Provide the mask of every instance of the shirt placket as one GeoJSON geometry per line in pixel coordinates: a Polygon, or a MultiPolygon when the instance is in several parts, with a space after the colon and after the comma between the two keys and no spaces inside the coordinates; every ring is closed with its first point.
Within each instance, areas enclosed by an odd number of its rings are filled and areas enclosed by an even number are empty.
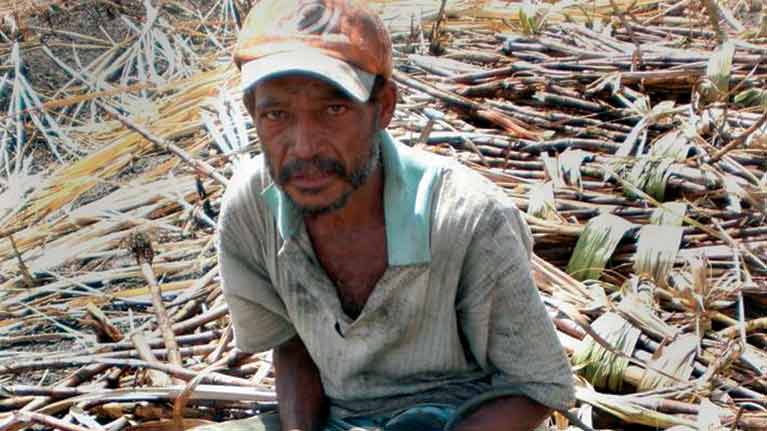
{"type": "Polygon", "coordinates": [[[351,325],[352,321],[343,313],[335,286],[325,272],[315,254],[309,237],[304,224],[302,223],[293,236],[287,239],[279,255],[285,260],[285,267],[290,272],[289,277],[299,280],[304,287],[321,303],[324,311],[330,315],[331,319],[339,325],[342,333],[351,325]]]}

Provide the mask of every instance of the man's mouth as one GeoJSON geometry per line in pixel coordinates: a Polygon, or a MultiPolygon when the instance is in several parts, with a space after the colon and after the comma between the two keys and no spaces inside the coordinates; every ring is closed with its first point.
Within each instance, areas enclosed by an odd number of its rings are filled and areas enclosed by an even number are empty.
{"type": "Polygon", "coordinates": [[[321,189],[329,185],[333,180],[336,175],[332,173],[317,170],[313,170],[310,172],[297,173],[291,176],[289,182],[294,186],[299,189],[308,191],[321,189]]]}
{"type": "Polygon", "coordinates": [[[336,178],[343,178],[346,172],[340,162],[330,159],[322,159],[318,158],[309,161],[299,160],[286,164],[280,175],[280,182],[284,184],[289,184],[299,189],[300,191],[309,193],[316,192],[328,186],[336,178]]]}

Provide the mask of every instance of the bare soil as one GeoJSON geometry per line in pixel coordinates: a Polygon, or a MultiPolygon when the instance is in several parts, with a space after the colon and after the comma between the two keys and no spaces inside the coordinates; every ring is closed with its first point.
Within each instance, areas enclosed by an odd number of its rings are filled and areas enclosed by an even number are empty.
{"type": "MultiPolygon", "coordinates": [[[[70,36],[60,32],[70,32],[94,37],[109,43],[110,39],[116,42],[124,40],[129,34],[129,27],[120,16],[121,12],[134,21],[142,19],[143,7],[139,1],[124,1],[123,11],[117,11],[115,7],[98,0],[90,0],[79,2],[62,2],[60,7],[54,6],[29,16],[23,24],[34,30],[33,39],[48,46],[57,57],[77,70],[78,61],[84,66],[89,64],[105,51],[107,47],[78,47],[75,55],[71,45],[93,44],[75,36],[70,36]]],[[[40,49],[31,47],[22,53],[28,72],[29,82],[35,89],[44,93],[48,92],[52,94],[72,78],[40,49]]]]}

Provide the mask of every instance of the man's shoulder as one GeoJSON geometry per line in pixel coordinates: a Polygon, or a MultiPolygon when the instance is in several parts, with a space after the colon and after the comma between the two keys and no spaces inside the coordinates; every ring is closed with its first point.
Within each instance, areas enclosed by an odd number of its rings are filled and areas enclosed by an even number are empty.
{"type": "Polygon", "coordinates": [[[220,223],[225,219],[241,224],[250,224],[265,219],[263,213],[268,211],[268,207],[264,204],[261,194],[271,183],[262,155],[241,160],[229,182],[221,200],[221,210],[220,223]]]}
{"type": "Polygon", "coordinates": [[[501,224],[509,224],[513,232],[520,239],[520,243],[529,253],[532,246],[532,236],[521,212],[507,192],[480,172],[453,160],[443,171],[441,183],[435,198],[437,203],[433,217],[435,229],[433,233],[439,235],[449,232],[472,236],[479,232],[495,232],[501,224]]]}
{"type": "Polygon", "coordinates": [[[263,159],[263,155],[259,155],[251,158],[241,160],[233,175],[230,180],[222,199],[222,205],[241,205],[242,200],[252,200],[258,198],[265,188],[266,189],[271,182],[263,159]]]}
{"type": "Polygon", "coordinates": [[[447,160],[443,166],[442,179],[439,191],[439,196],[447,200],[449,204],[459,205],[480,211],[485,210],[488,206],[505,205],[513,204],[504,190],[478,171],[455,160],[442,157],[447,160]]]}

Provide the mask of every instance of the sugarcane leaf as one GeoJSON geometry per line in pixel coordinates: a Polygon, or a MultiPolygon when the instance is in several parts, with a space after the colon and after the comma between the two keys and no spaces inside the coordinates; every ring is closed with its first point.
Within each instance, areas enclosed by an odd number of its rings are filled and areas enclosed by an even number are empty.
{"type": "Polygon", "coordinates": [[[646,139],[646,132],[647,122],[645,118],[643,118],[634,126],[615,154],[618,157],[626,157],[632,155],[638,143],[645,139],[646,139]]]}
{"type": "Polygon", "coordinates": [[[559,170],[562,174],[563,180],[572,186],[577,188],[578,190],[582,190],[581,167],[585,160],[590,156],[588,152],[578,149],[576,150],[568,149],[559,156],[559,170]]]}
{"type": "Polygon", "coordinates": [[[609,91],[611,95],[623,97],[619,93],[621,89],[621,74],[616,72],[617,73],[608,73],[587,86],[584,94],[593,95],[605,91],[609,91]]]}
{"type": "Polygon", "coordinates": [[[247,128],[245,122],[245,117],[250,118],[249,114],[247,114],[243,108],[241,103],[237,103],[233,95],[227,90],[224,94],[225,100],[229,107],[229,113],[235,125],[235,129],[237,133],[238,147],[240,150],[248,146],[249,140],[247,133],[247,128]]]}
{"type": "Polygon", "coordinates": [[[767,353],[749,344],[748,343],[743,351],[741,357],[745,364],[746,363],[753,369],[761,375],[767,374],[767,353]]]}
{"type": "Polygon", "coordinates": [[[159,15],[159,8],[153,7],[151,0],[144,0],[143,3],[146,10],[145,18],[143,24],[142,33],[148,33],[154,25],[159,15]]]}
{"type": "Polygon", "coordinates": [[[727,209],[734,212],[738,213],[742,212],[742,208],[741,201],[747,193],[739,183],[737,179],[732,174],[724,174],[722,180],[726,193],[726,198],[728,202],[727,209]]]}
{"type": "Polygon", "coordinates": [[[555,189],[559,189],[564,186],[564,182],[556,159],[551,157],[545,152],[540,155],[540,157],[543,163],[545,172],[548,178],[553,184],[555,189]]]}
{"type": "Polygon", "coordinates": [[[657,140],[654,142],[648,156],[655,158],[670,158],[676,161],[684,161],[693,145],[689,144],[689,140],[682,131],[675,129],[663,135],[657,140]]]}
{"type": "MultiPolygon", "coordinates": [[[[572,361],[574,367],[579,369],[579,374],[585,378],[596,388],[607,388],[613,391],[621,391],[624,379],[623,375],[628,365],[628,358],[617,355],[596,342],[591,336],[585,336],[577,346],[572,361]]],[[[630,357],[636,347],[641,331],[615,312],[606,312],[591,324],[591,329],[616,350],[630,357]]]]}
{"type": "MultiPolygon", "coordinates": [[[[623,298],[617,309],[622,316],[645,333],[661,339],[665,338],[670,339],[676,337],[680,331],[675,327],[668,324],[658,317],[649,303],[642,296],[627,289],[623,289],[623,298]]],[[[636,276],[632,279],[639,279],[636,276]]]]}
{"type": "Polygon", "coordinates": [[[595,391],[582,385],[576,385],[576,396],[578,400],[592,405],[624,421],[629,423],[646,425],[655,429],[669,429],[674,426],[677,431],[681,430],[688,431],[695,430],[695,422],[682,415],[677,415],[665,413],[641,406],[637,401],[635,395],[623,395],[603,394],[595,391]]]}
{"type": "Polygon", "coordinates": [[[726,40],[714,53],[707,63],[706,76],[710,82],[714,85],[719,94],[726,94],[729,90],[729,83],[735,49],[734,41],[730,40],[726,40]]]}
{"type": "Polygon", "coordinates": [[[666,286],[668,276],[675,262],[682,238],[683,228],[674,226],[646,225],[640,229],[636,255],[634,265],[634,270],[637,275],[649,277],[662,286],[666,286]]]}
{"type": "Polygon", "coordinates": [[[727,413],[714,404],[707,398],[702,398],[697,418],[697,430],[702,431],[719,431],[722,427],[720,415],[727,415],[727,413]]]}
{"type": "Polygon", "coordinates": [[[36,189],[42,186],[43,175],[39,174],[31,174],[30,169],[34,158],[30,155],[22,159],[22,162],[16,165],[14,171],[10,172],[4,185],[5,189],[0,194],[0,225],[5,225],[5,220],[21,209],[29,195],[36,189]]]}
{"type": "MultiPolygon", "coordinates": [[[[651,169],[652,160],[647,158],[636,159],[635,162],[628,171],[628,175],[625,177],[626,181],[638,190],[644,191],[647,181],[646,172],[651,169]]],[[[632,188],[625,188],[623,194],[630,198],[634,199],[638,198],[639,194],[635,192],[632,188]]]]}
{"type": "Polygon", "coordinates": [[[746,107],[767,106],[767,90],[755,88],[749,88],[751,89],[744,90],[737,94],[734,98],[734,103],[742,107],[746,107]]]}
{"type": "Polygon", "coordinates": [[[638,199],[642,195],[636,191],[638,190],[648,194],[655,199],[659,201],[663,201],[665,197],[665,192],[668,180],[670,176],[670,167],[675,163],[673,159],[664,158],[660,159],[650,158],[642,158],[635,161],[632,167],[624,178],[629,187],[624,187],[624,195],[632,199],[638,199]]]}
{"type": "Polygon", "coordinates": [[[687,382],[691,378],[699,340],[697,336],[688,333],[678,337],[668,345],[661,345],[658,350],[648,362],[648,367],[645,371],[640,382],[637,386],[637,390],[642,392],[664,387],[668,387],[676,385],[680,382],[687,382]],[[676,381],[655,371],[655,369],[663,370],[666,374],[678,378],[676,381]]]}
{"type": "Polygon", "coordinates": [[[662,202],[665,198],[665,193],[668,180],[670,176],[670,167],[675,162],[671,159],[665,158],[657,162],[647,178],[647,183],[644,191],[657,200],[662,202]]]}
{"type": "Polygon", "coordinates": [[[657,225],[678,226],[682,226],[687,209],[687,204],[683,202],[667,202],[654,210],[649,222],[657,225]]]}
{"type": "Polygon", "coordinates": [[[143,44],[144,50],[144,54],[148,68],[148,72],[151,82],[157,84],[163,83],[155,65],[158,61],[157,56],[156,42],[154,37],[155,33],[154,29],[145,35],[143,44]]]}
{"type": "Polygon", "coordinates": [[[103,431],[106,429],[100,425],[92,416],[85,412],[85,410],[78,406],[75,406],[70,409],[70,414],[81,424],[86,428],[98,431],[103,431]]]}
{"type": "Polygon", "coordinates": [[[632,109],[635,113],[646,117],[652,114],[652,106],[650,100],[648,96],[642,96],[632,100],[625,99],[627,102],[627,106],[632,109]]]}
{"type": "Polygon", "coordinates": [[[553,5],[549,6],[544,3],[539,5],[546,8],[545,12],[537,11],[536,15],[537,33],[544,29],[547,21],[552,14],[560,13],[562,10],[571,7],[578,2],[575,0],[563,0],[559,1],[553,5]]]}
{"type": "Polygon", "coordinates": [[[553,220],[557,220],[556,211],[556,205],[554,195],[553,184],[550,180],[542,184],[538,183],[532,184],[530,189],[527,213],[531,215],[542,219],[553,220]]]}
{"type": "Polygon", "coordinates": [[[586,282],[584,284],[588,290],[589,294],[592,299],[588,304],[588,309],[593,311],[597,310],[601,310],[608,306],[610,302],[603,286],[603,283],[599,282],[586,282]]]}
{"type": "Polygon", "coordinates": [[[206,129],[210,134],[213,141],[219,149],[223,154],[228,154],[233,151],[228,141],[224,137],[219,129],[215,123],[213,119],[213,115],[205,110],[201,110],[200,113],[204,125],[206,129]]]}
{"type": "Polygon", "coordinates": [[[621,239],[635,225],[617,216],[607,213],[591,219],[580,236],[567,267],[567,272],[577,279],[582,281],[588,279],[599,279],[604,268],[621,239]]]}
{"type": "Polygon", "coordinates": [[[667,100],[659,103],[652,107],[650,114],[649,112],[652,124],[666,117],[674,112],[675,102],[672,100],[667,100]]]}
{"type": "Polygon", "coordinates": [[[223,129],[223,133],[227,140],[232,151],[242,148],[241,144],[234,126],[234,122],[230,113],[225,99],[222,94],[219,94],[213,106],[217,110],[219,123],[223,129]]]}
{"type": "Polygon", "coordinates": [[[520,22],[522,26],[522,30],[523,34],[527,35],[531,35],[535,34],[536,30],[535,19],[537,12],[537,5],[529,1],[524,1],[519,10],[519,16],[520,22]]]}

